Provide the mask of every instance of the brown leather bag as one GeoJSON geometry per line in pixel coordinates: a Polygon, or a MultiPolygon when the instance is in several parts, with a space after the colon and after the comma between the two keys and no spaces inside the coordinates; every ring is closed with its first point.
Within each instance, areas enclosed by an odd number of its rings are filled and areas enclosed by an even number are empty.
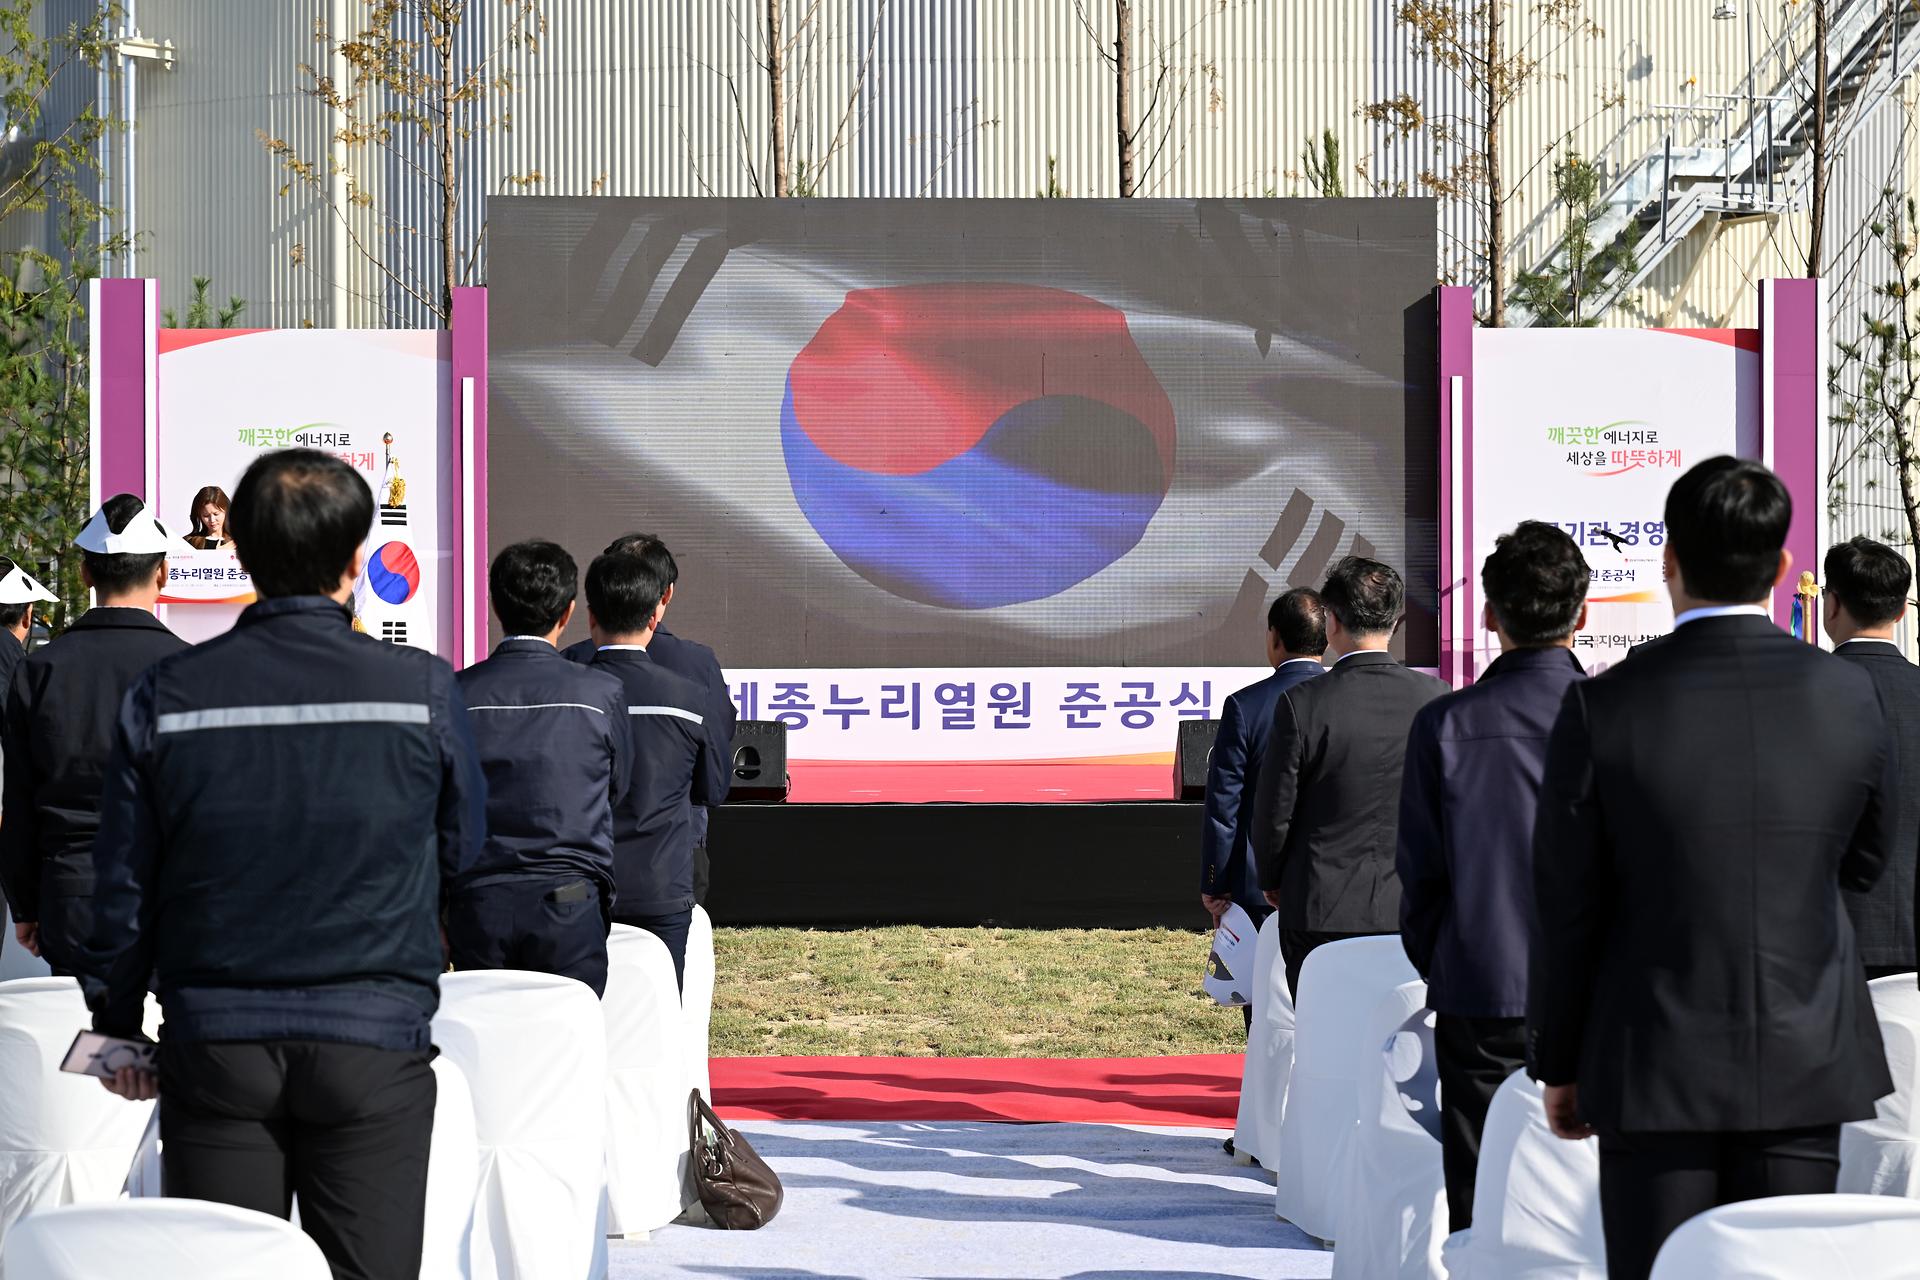
{"type": "Polygon", "coordinates": [[[689,1119],[693,1174],[699,1199],[715,1225],[727,1230],[752,1230],[774,1219],[783,1202],[783,1189],[777,1176],[739,1132],[725,1127],[696,1089],[689,1093],[689,1119]]]}

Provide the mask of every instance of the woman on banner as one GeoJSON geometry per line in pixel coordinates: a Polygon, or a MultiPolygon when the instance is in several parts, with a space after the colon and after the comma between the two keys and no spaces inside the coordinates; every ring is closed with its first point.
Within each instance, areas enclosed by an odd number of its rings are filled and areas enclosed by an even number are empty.
{"type": "Polygon", "coordinates": [[[226,531],[226,520],[231,500],[220,486],[208,485],[197,491],[190,507],[192,526],[185,540],[188,545],[198,550],[231,549],[231,540],[226,531]]]}

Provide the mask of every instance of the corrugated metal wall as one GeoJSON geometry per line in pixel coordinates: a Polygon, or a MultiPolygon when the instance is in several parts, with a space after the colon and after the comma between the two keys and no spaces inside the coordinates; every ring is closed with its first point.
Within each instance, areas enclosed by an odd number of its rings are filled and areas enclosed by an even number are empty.
{"type": "MultiPolygon", "coordinates": [[[[291,189],[255,134],[283,137],[324,166],[333,122],[302,93],[300,64],[322,58],[315,24],[350,29],[365,0],[136,0],[141,31],[176,43],[177,71],[141,70],[135,134],[141,262],[177,305],[195,273],[247,299],[250,324],[422,324],[430,313],[369,264],[356,241],[430,283],[436,192],[402,160],[363,174],[385,219],[363,212],[339,220],[312,191],[291,189]]],[[[1068,196],[1117,195],[1111,0],[785,0],[791,165],[819,195],[1029,196],[1045,187],[1049,156],[1068,196]]],[[[1341,140],[1349,192],[1421,190],[1419,175],[1452,159],[1430,133],[1396,140],[1361,116],[1363,104],[1409,93],[1430,113],[1470,127],[1483,108],[1395,22],[1396,0],[1135,0],[1135,117],[1147,116],[1135,159],[1140,195],[1189,196],[1308,194],[1301,150],[1327,128],[1341,140]]],[[[746,196],[771,189],[763,0],[546,0],[547,30],[537,50],[509,50],[500,65],[515,81],[500,103],[512,124],[470,144],[461,220],[463,240],[479,231],[486,195],[533,174],[530,192],[746,196]]],[[[1569,146],[1616,174],[1674,134],[1678,143],[1707,142],[1702,118],[1673,110],[1744,90],[1751,35],[1761,93],[1777,85],[1784,65],[1765,54],[1805,6],[1790,0],[1744,0],[1738,21],[1715,21],[1709,0],[1586,0],[1582,14],[1599,32],[1568,37],[1544,25],[1533,5],[1509,0],[1508,47],[1540,58],[1539,73],[1508,110],[1504,170],[1512,188],[1510,272],[1548,253],[1563,223],[1551,200],[1552,157],[1569,146]]],[[[1724,227],[1675,252],[1606,318],[1609,324],[1752,325],[1759,279],[1804,269],[1805,217],[1724,227]]],[[[1914,187],[1912,104],[1894,101],[1861,130],[1835,182],[1829,241],[1839,329],[1845,336],[1877,269],[1860,236],[1883,186],[1914,187]]],[[[1855,461],[1835,531],[1884,533],[1885,460],[1855,461]]],[[[1470,202],[1441,202],[1443,274],[1460,278],[1482,214],[1470,202]]],[[[503,0],[475,0],[465,58],[497,45],[503,0]]],[[[78,12],[89,0],[52,0],[52,13],[78,12]]]]}

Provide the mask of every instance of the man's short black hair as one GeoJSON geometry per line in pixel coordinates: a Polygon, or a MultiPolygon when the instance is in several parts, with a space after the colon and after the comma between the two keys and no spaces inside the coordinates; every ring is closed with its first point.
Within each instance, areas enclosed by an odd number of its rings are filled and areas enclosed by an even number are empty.
{"type": "Polygon", "coordinates": [[[1886,544],[1861,536],[1830,548],[1824,560],[1825,589],[1834,596],[1848,615],[1862,627],[1880,627],[1897,620],[1905,606],[1913,580],[1912,570],[1903,556],[1886,544]]]}
{"type": "MultiPolygon", "coordinates": [[[[112,554],[82,551],[83,562],[96,593],[105,596],[118,596],[154,583],[166,557],[164,553],[112,554]]],[[[122,533],[135,515],[145,509],[145,503],[133,494],[119,493],[110,498],[103,504],[108,526],[113,533],[122,533]]]]}
{"type": "Polygon", "coordinates": [[[372,525],[375,509],[370,488],[357,471],[337,456],[309,449],[298,448],[263,454],[249,466],[234,493],[227,523],[239,558],[262,598],[331,594],[339,589],[372,525]]]}
{"type": "Polygon", "coordinates": [[[1559,526],[1536,521],[1523,521],[1510,533],[1497,537],[1495,548],[1483,564],[1481,579],[1485,597],[1499,625],[1518,646],[1539,646],[1561,641],[1573,634],[1589,589],[1590,569],[1573,537],[1559,526]]]}
{"type": "Polygon", "coordinates": [[[1300,587],[1287,591],[1277,598],[1269,608],[1267,619],[1268,630],[1275,634],[1283,651],[1298,656],[1317,657],[1325,653],[1327,645],[1325,622],[1326,610],[1319,593],[1312,588],[1300,587]]]}
{"type": "Polygon", "coordinates": [[[528,540],[511,545],[500,552],[491,565],[489,579],[490,601],[507,635],[545,635],[556,626],[578,593],[578,566],[569,553],[558,544],[543,540],[528,540]]]}
{"type": "Polygon", "coordinates": [[[677,564],[668,548],[657,535],[635,532],[622,535],[605,548],[605,554],[627,554],[638,555],[646,557],[670,587],[677,582],[677,564]]]}
{"type": "Polygon", "coordinates": [[[1720,455],[1701,462],[1684,474],[1671,488],[1665,506],[1666,536],[1678,563],[1687,594],[1698,601],[1718,603],[1748,603],[1767,597],[1773,588],[1792,516],[1792,502],[1785,486],[1775,474],[1757,462],[1720,455]]]}
{"type": "Polygon", "coordinates": [[[1375,635],[1392,631],[1402,616],[1404,584],[1400,574],[1393,568],[1379,561],[1357,556],[1347,556],[1338,562],[1330,572],[1320,592],[1325,608],[1336,617],[1347,631],[1356,635],[1375,635]]]}
{"type": "Polygon", "coordinates": [[[586,590],[589,606],[601,632],[615,635],[638,633],[652,625],[656,611],[670,584],[654,557],[623,550],[603,553],[590,564],[586,577],[586,590]]]}
{"type": "MultiPolygon", "coordinates": [[[[11,629],[19,626],[32,606],[32,602],[24,602],[12,603],[0,602],[0,629],[11,629]]],[[[16,568],[15,561],[0,555],[0,579],[3,579],[16,568]]]]}

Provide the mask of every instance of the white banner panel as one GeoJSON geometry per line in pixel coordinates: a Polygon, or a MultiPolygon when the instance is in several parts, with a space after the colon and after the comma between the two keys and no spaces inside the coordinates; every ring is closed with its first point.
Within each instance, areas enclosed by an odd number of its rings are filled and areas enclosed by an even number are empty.
{"type": "MultiPolygon", "coordinates": [[[[231,495],[247,466],[262,453],[296,446],[336,454],[361,473],[374,493],[378,511],[366,545],[367,567],[353,594],[358,625],[376,637],[448,654],[451,648],[452,534],[445,502],[450,464],[447,334],[428,330],[161,330],[156,481],[162,521],[180,537],[193,527],[192,500],[207,485],[231,495]]],[[[168,623],[184,637],[197,640],[224,630],[252,596],[252,586],[232,550],[198,551],[183,545],[169,557],[168,623]]]]}
{"type": "Polygon", "coordinates": [[[1181,721],[1217,718],[1226,696],[1269,675],[1265,669],[1236,667],[1184,668],[1053,668],[745,669],[725,673],[740,718],[778,721],[788,726],[788,758],[813,761],[1016,762],[1080,762],[1148,757],[1171,761],[1181,721]]]}
{"type": "Polygon", "coordinates": [[[1575,650],[1591,674],[1622,658],[1632,645],[1670,631],[1673,617],[1663,575],[1665,497],[1673,482],[1696,463],[1715,455],[1749,453],[1759,431],[1759,333],[1746,330],[1481,329],[1475,332],[1469,554],[1476,674],[1498,656],[1498,637],[1481,629],[1479,567],[1499,536],[1526,519],[1559,524],[1578,542],[1590,567],[1589,620],[1575,650]]]}

